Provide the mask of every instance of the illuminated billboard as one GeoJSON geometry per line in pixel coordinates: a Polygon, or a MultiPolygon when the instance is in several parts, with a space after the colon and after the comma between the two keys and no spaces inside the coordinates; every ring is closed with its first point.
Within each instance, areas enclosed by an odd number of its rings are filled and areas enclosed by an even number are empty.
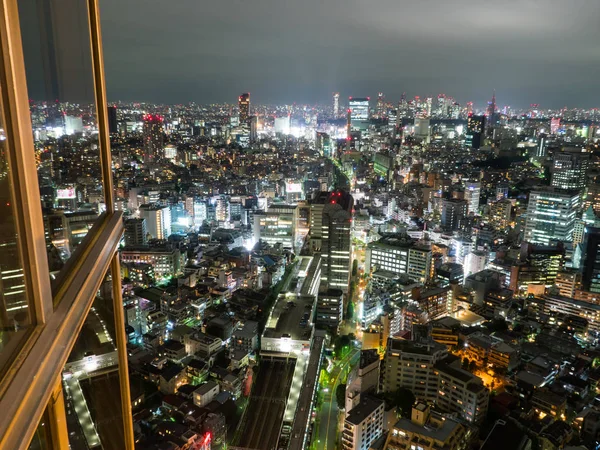
{"type": "Polygon", "coordinates": [[[76,188],[70,187],[69,188],[57,189],[56,199],[72,199],[76,198],[75,189],[76,188]]]}
{"type": "Polygon", "coordinates": [[[301,193],[302,191],[302,187],[300,183],[287,183],[286,186],[286,192],[289,193],[301,193]]]}

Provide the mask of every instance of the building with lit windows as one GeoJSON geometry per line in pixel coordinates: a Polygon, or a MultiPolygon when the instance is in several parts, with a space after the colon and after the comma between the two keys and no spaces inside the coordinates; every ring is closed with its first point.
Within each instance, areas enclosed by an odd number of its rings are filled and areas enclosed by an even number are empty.
{"type": "Polygon", "coordinates": [[[367,124],[370,116],[369,104],[370,100],[369,98],[356,98],[350,97],[348,105],[349,105],[348,111],[350,130],[348,131],[355,131],[365,127],[365,124],[367,124]]]}
{"type": "Polygon", "coordinates": [[[181,270],[185,263],[184,258],[179,249],[161,245],[162,246],[126,247],[120,251],[122,263],[146,263],[152,266],[156,278],[160,279],[177,275],[181,270]]]}
{"type": "Polygon", "coordinates": [[[431,340],[419,342],[390,338],[387,347],[382,367],[382,391],[392,392],[402,387],[410,389],[418,400],[434,403],[442,411],[453,413],[457,413],[460,418],[468,422],[477,423],[483,420],[487,412],[489,394],[480,378],[460,368],[460,360],[449,363],[445,360],[448,354],[447,346],[431,340]]]}
{"type": "Polygon", "coordinates": [[[161,115],[146,114],[143,118],[143,133],[144,155],[144,162],[149,163],[154,162],[158,159],[160,159],[163,153],[164,144],[163,125],[164,119],[161,115]]]}
{"type": "Polygon", "coordinates": [[[448,231],[454,231],[459,229],[466,216],[467,216],[469,205],[467,201],[462,199],[442,199],[442,210],[440,223],[443,230],[448,231]]]}
{"type": "Polygon", "coordinates": [[[466,137],[466,146],[470,148],[476,149],[480,148],[483,142],[485,128],[486,116],[477,116],[469,113],[467,124],[466,137]]]}
{"type": "Polygon", "coordinates": [[[349,411],[345,420],[341,438],[342,442],[342,448],[345,450],[360,450],[369,449],[371,444],[383,435],[384,423],[385,402],[378,398],[367,396],[361,396],[361,402],[349,411]]]}
{"type": "Polygon", "coordinates": [[[590,161],[590,153],[581,152],[581,149],[566,149],[560,152],[556,152],[553,157],[553,161],[551,169],[551,186],[562,189],[582,189],[586,187],[587,183],[587,178],[590,161]]]}
{"type": "Polygon", "coordinates": [[[148,240],[147,235],[146,219],[142,218],[134,218],[125,220],[125,227],[124,238],[126,246],[135,246],[146,245],[148,240]]]}
{"type": "Polygon", "coordinates": [[[317,326],[337,330],[342,321],[344,306],[344,298],[343,291],[339,289],[328,289],[327,291],[319,292],[317,300],[316,315],[316,320],[315,322],[317,326]]]}
{"type": "Polygon", "coordinates": [[[389,433],[385,444],[383,448],[387,450],[407,449],[432,450],[442,449],[447,450],[462,450],[467,448],[467,441],[468,429],[458,421],[431,410],[431,406],[422,402],[418,402],[412,407],[411,418],[401,418],[389,433]]]}
{"type": "Polygon", "coordinates": [[[464,198],[467,202],[467,214],[479,215],[479,208],[481,188],[481,183],[476,181],[465,181],[465,189],[464,198]]]}
{"type": "Polygon", "coordinates": [[[577,213],[580,206],[580,193],[577,191],[567,191],[547,189],[548,190],[536,190],[531,192],[527,209],[527,216],[525,228],[524,240],[531,243],[548,245],[553,240],[565,242],[572,242],[573,236],[573,231],[577,217],[577,213]]]}
{"type": "Polygon", "coordinates": [[[423,245],[406,235],[398,234],[391,234],[383,237],[377,241],[368,244],[366,252],[365,269],[367,273],[377,270],[381,270],[391,272],[399,275],[406,274],[411,280],[426,283],[433,277],[432,252],[431,248],[423,245]]]}
{"type": "Polygon", "coordinates": [[[274,204],[263,214],[254,214],[255,223],[254,236],[257,241],[261,240],[271,245],[280,244],[285,248],[293,250],[295,248],[296,232],[296,226],[298,219],[298,205],[274,204]]]}
{"type": "Polygon", "coordinates": [[[139,207],[140,218],[145,219],[147,233],[153,238],[163,240],[168,238],[171,234],[171,212],[170,207],[157,204],[144,204],[139,207]]]}
{"type": "Polygon", "coordinates": [[[239,124],[243,124],[247,123],[250,116],[250,93],[244,93],[239,96],[238,100],[239,116],[239,124]]]}
{"type": "Polygon", "coordinates": [[[600,228],[588,228],[586,235],[586,249],[583,267],[582,285],[584,290],[594,293],[600,293],[600,228]]]}

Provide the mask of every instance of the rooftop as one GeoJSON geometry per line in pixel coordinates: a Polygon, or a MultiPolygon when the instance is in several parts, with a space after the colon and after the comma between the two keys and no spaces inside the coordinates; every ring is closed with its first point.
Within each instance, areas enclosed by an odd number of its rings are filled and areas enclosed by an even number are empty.
{"type": "Polygon", "coordinates": [[[444,443],[453,433],[457,428],[461,426],[459,422],[449,418],[445,418],[442,416],[432,412],[432,416],[438,416],[435,418],[439,420],[441,425],[437,427],[433,425],[429,420],[425,426],[421,426],[412,422],[409,418],[403,418],[398,421],[393,429],[405,431],[421,435],[444,443]]]}
{"type": "Polygon", "coordinates": [[[296,295],[288,293],[280,295],[273,309],[265,328],[264,337],[274,338],[289,337],[293,340],[309,340],[312,327],[312,319],[315,301],[315,296],[296,295]]]}
{"type": "Polygon", "coordinates": [[[348,412],[348,416],[346,418],[346,422],[355,425],[359,425],[378,409],[380,407],[384,405],[384,401],[376,398],[366,395],[361,397],[360,403],[348,412]]]}

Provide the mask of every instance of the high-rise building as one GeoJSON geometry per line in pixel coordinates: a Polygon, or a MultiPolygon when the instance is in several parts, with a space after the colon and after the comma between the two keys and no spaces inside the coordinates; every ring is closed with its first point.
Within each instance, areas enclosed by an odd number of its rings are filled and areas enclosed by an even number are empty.
{"type": "Polygon", "coordinates": [[[346,292],[348,288],[349,274],[351,266],[351,222],[354,200],[349,193],[341,191],[333,192],[319,192],[311,202],[310,209],[310,247],[312,252],[322,254],[322,280],[328,283],[330,288],[336,288],[346,292]]]}
{"type": "Polygon", "coordinates": [[[467,124],[466,139],[466,146],[470,148],[477,149],[481,147],[485,130],[486,116],[477,116],[469,113],[467,124]]]}
{"type": "Polygon", "coordinates": [[[147,244],[147,234],[146,219],[142,218],[133,218],[125,220],[125,227],[124,238],[126,246],[138,246],[147,244]]]}
{"type": "Polygon", "coordinates": [[[468,205],[467,212],[468,214],[479,215],[479,208],[481,188],[481,183],[476,181],[465,181],[465,199],[468,205]]]}
{"type": "Polygon", "coordinates": [[[316,312],[316,318],[315,323],[320,327],[327,329],[337,330],[342,321],[344,305],[344,295],[342,289],[329,289],[318,293],[316,312]]]}
{"type": "Polygon", "coordinates": [[[458,199],[444,199],[442,202],[441,226],[444,230],[451,231],[457,230],[461,225],[461,221],[467,216],[468,204],[466,200],[458,199]]]}
{"type": "Polygon", "coordinates": [[[583,267],[582,285],[584,290],[595,293],[600,293],[600,228],[588,228],[586,233],[585,252],[583,267]]]}
{"type": "Polygon", "coordinates": [[[147,232],[153,239],[167,239],[171,234],[171,214],[170,207],[157,204],[145,204],[140,206],[140,217],[145,220],[147,232]]]}
{"type": "Polygon", "coordinates": [[[344,427],[342,433],[342,446],[343,450],[362,450],[369,449],[371,444],[383,435],[384,425],[384,408],[385,404],[384,400],[369,396],[361,396],[361,400],[359,404],[349,411],[344,423],[344,427]]]}
{"type": "Polygon", "coordinates": [[[239,96],[238,100],[239,116],[239,120],[240,124],[247,123],[250,116],[250,93],[244,93],[239,96]]]}
{"type": "Polygon", "coordinates": [[[114,134],[118,133],[117,111],[117,107],[115,106],[112,106],[108,107],[108,120],[109,130],[110,134],[114,134]]]}
{"type": "Polygon", "coordinates": [[[531,191],[528,205],[524,239],[527,242],[547,245],[554,240],[565,242],[572,242],[574,228],[580,204],[580,193],[577,191],[568,191],[548,189],[542,190],[531,191]]]}
{"type": "Polygon", "coordinates": [[[350,130],[360,129],[363,124],[367,123],[370,116],[369,107],[370,98],[356,98],[350,97],[349,102],[349,108],[350,130]]]}
{"type": "Polygon", "coordinates": [[[377,114],[378,118],[383,118],[385,115],[385,98],[384,93],[380,92],[378,94],[376,109],[377,107],[377,114]]]}
{"type": "Polygon", "coordinates": [[[420,342],[389,338],[382,368],[382,390],[386,392],[393,392],[402,387],[410,389],[418,400],[435,403],[441,411],[453,413],[457,413],[460,418],[469,422],[478,423],[486,416],[488,404],[489,394],[481,379],[467,371],[461,369],[459,361],[450,362],[446,360],[448,354],[446,346],[431,340],[420,342]]]}
{"type": "Polygon", "coordinates": [[[164,144],[163,125],[164,120],[161,115],[147,114],[143,118],[143,133],[144,155],[144,161],[147,163],[155,162],[163,153],[164,144]]]}
{"type": "Polygon", "coordinates": [[[335,118],[339,117],[340,110],[339,105],[339,99],[340,95],[339,92],[335,92],[333,95],[333,115],[335,118]]]}
{"type": "Polygon", "coordinates": [[[583,189],[587,184],[587,177],[590,160],[590,153],[582,152],[578,149],[566,150],[555,153],[553,159],[551,185],[557,188],[564,189],[583,189]]]}

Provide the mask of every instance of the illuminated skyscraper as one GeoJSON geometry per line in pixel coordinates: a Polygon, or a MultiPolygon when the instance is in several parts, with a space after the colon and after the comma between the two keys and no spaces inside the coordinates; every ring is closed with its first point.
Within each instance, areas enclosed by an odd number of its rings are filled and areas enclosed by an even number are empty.
{"type": "Polygon", "coordinates": [[[160,115],[146,114],[143,119],[143,133],[144,155],[144,160],[146,163],[155,162],[162,155],[164,146],[163,125],[164,118],[160,115]]]}
{"type": "Polygon", "coordinates": [[[250,115],[250,93],[244,93],[239,96],[238,102],[239,114],[239,120],[241,124],[248,122],[250,115]]]}
{"type": "Polygon", "coordinates": [[[369,104],[370,98],[356,98],[350,97],[349,102],[349,112],[350,118],[351,130],[355,130],[360,129],[362,124],[366,124],[369,118],[369,104]]]}
{"type": "Polygon", "coordinates": [[[555,190],[551,189],[531,191],[527,211],[527,216],[524,240],[530,243],[536,244],[549,245],[551,241],[572,242],[573,232],[580,204],[580,195],[579,191],[573,191],[555,190]]]}
{"type": "Polygon", "coordinates": [[[333,114],[336,119],[339,115],[339,92],[335,92],[333,95],[333,114]]]}
{"type": "Polygon", "coordinates": [[[468,118],[467,126],[466,139],[466,146],[474,149],[478,149],[481,147],[483,134],[484,133],[486,120],[485,116],[477,116],[470,114],[468,118]]]}
{"type": "Polygon", "coordinates": [[[558,188],[565,189],[583,189],[587,184],[587,177],[590,160],[590,153],[585,153],[578,149],[573,149],[554,153],[552,171],[551,185],[558,188]]]}
{"type": "Polygon", "coordinates": [[[377,114],[378,118],[383,118],[385,115],[385,97],[383,93],[379,91],[377,101],[377,114]]]}

